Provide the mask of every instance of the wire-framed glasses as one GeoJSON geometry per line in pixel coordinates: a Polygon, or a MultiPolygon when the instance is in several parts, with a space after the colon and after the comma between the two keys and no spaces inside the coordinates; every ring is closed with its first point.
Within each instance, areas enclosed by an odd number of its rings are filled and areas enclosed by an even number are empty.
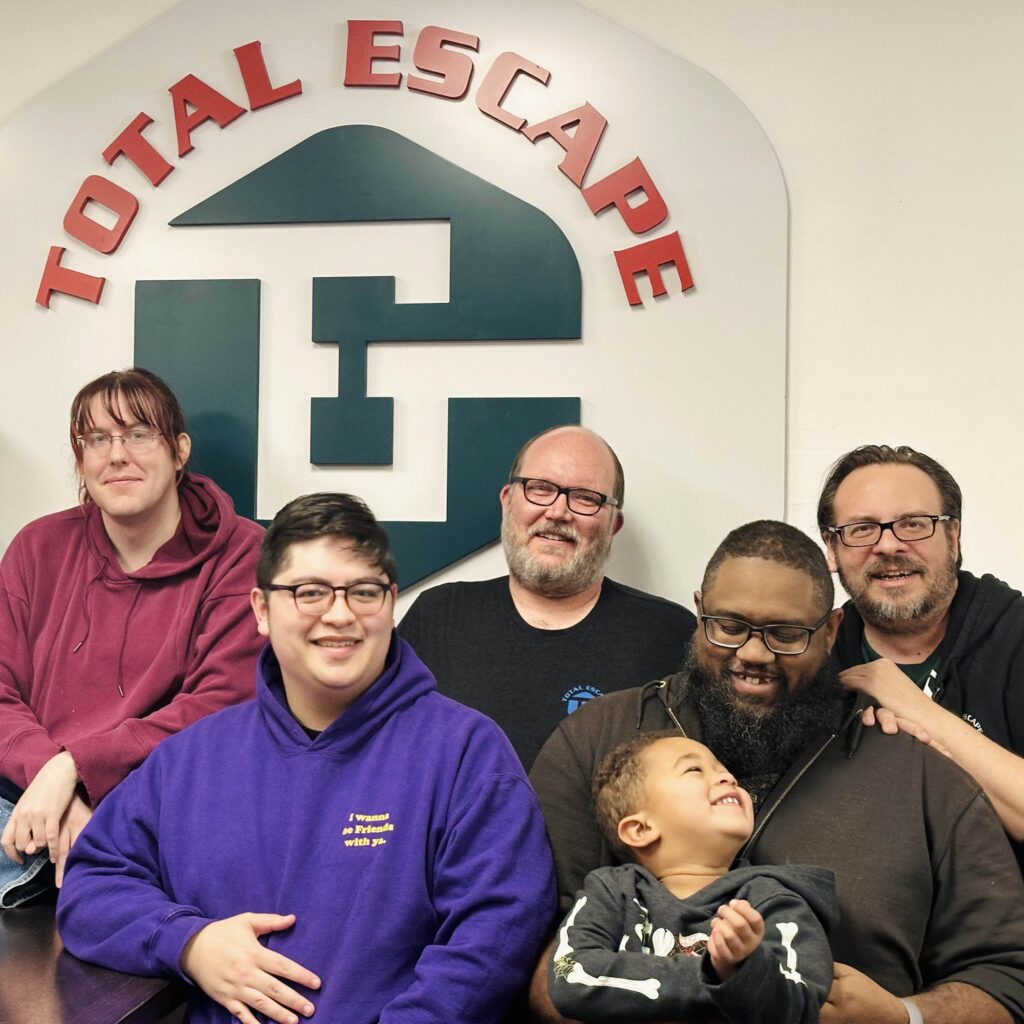
{"type": "Polygon", "coordinates": [[[127,430],[119,434],[112,434],[108,432],[98,430],[90,431],[76,437],[76,441],[84,448],[96,453],[104,453],[110,450],[115,439],[120,439],[125,447],[131,452],[143,452],[151,449],[162,436],[159,432],[139,427],[127,430]]]}
{"type": "Polygon", "coordinates": [[[290,592],[298,612],[312,616],[324,615],[333,607],[337,593],[341,592],[349,609],[353,614],[361,616],[372,616],[383,609],[386,596],[391,590],[391,584],[372,581],[361,581],[349,585],[333,586],[322,583],[305,583],[293,585],[270,584],[262,589],[269,591],[285,591],[290,592]]]}

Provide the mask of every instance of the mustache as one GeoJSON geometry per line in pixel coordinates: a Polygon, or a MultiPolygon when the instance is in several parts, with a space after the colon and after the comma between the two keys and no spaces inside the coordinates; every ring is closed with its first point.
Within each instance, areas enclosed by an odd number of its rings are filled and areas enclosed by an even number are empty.
{"type": "Polygon", "coordinates": [[[725,669],[726,673],[746,675],[773,681],[779,681],[785,678],[783,672],[775,668],[764,666],[757,666],[745,663],[740,658],[729,662],[725,669]]]}
{"type": "Polygon", "coordinates": [[[566,524],[553,523],[545,524],[538,523],[529,529],[527,535],[527,540],[540,534],[557,537],[561,539],[569,540],[575,543],[579,543],[580,539],[580,535],[576,529],[566,524]]]}
{"type": "Polygon", "coordinates": [[[926,566],[918,560],[899,556],[877,558],[864,564],[863,572],[870,575],[883,574],[895,572],[919,572],[923,573],[927,571],[926,566]]]}

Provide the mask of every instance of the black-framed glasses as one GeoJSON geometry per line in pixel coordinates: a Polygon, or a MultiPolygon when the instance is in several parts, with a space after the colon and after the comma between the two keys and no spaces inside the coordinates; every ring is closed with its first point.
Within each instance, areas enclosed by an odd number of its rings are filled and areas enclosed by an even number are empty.
{"type": "Polygon", "coordinates": [[[565,495],[569,510],[577,514],[587,516],[594,515],[605,505],[618,508],[622,503],[617,499],[593,490],[577,487],[564,487],[543,479],[515,476],[510,478],[509,484],[518,483],[522,485],[524,495],[527,500],[535,505],[547,507],[553,505],[560,495],[565,495]]]}
{"type": "Polygon", "coordinates": [[[142,452],[151,449],[158,439],[162,436],[159,432],[140,427],[130,429],[118,434],[114,434],[104,431],[95,430],[76,437],[76,441],[83,447],[93,452],[104,453],[110,450],[115,439],[120,439],[127,450],[135,452],[142,452]]]}
{"type": "Polygon", "coordinates": [[[937,523],[954,520],[958,517],[948,515],[913,515],[887,522],[855,522],[837,526],[828,526],[827,532],[838,537],[845,546],[854,547],[865,547],[874,545],[880,540],[885,530],[890,530],[897,539],[904,542],[913,542],[927,539],[934,535],[937,523]]]}
{"type": "Polygon", "coordinates": [[[268,591],[290,591],[298,612],[312,616],[324,615],[333,607],[337,593],[341,592],[350,611],[357,616],[372,616],[383,608],[387,594],[391,591],[391,584],[372,581],[361,581],[349,585],[333,586],[321,583],[305,583],[294,585],[270,584],[261,589],[268,591]]]}
{"type": "Polygon", "coordinates": [[[794,624],[774,623],[756,626],[738,618],[701,614],[707,641],[716,646],[729,649],[738,649],[744,646],[752,634],[757,634],[770,652],[782,655],[800,655],[807,650],[812,636],[825,624],[831,613],[827,611],[822,619],[813,626],[794,624]]]}

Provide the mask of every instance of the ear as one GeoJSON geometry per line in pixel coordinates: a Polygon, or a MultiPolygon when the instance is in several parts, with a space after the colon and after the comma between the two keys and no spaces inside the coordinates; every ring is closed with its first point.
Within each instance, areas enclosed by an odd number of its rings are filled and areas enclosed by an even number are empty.
{"type": "Polygon", "coordinates": [[[702,592],[698,589],[693,592],[694,604],[700,616],[701,610],[702,592]]]}
{"type": "Polygon", "coordinates": [[[954,519],[945,524],[947,528],[951,541],[951,547],[954,561],[958,561],[960,557],[960,541],[961,523],[959,519],[954,519]]]}
{"type": "Polygon", "coordinates": [[[506,483],[499,492],[499,501],[503,508],[508,506],[508,497],[511,489],[511,485],[506,483]]]}
{"type": "Polygon", "coordinates": [[[828,619],[822,628],[826,641],[828,653],[831,653],[836,638],[837,632],[843,618],[844,613],[842,608],[837,608],[831,612],[828,619]]]}
{"type": "Polygon", "coordinates": [[[660,838],[660,831],[655,823],[644,813],[638,813],[624,818],[620,821],[617,830],[618,837],[625,846],[635,849],[643,849],[649,846],[660,838]]]}
{"type": "Polygon", "coordinates": [[[612,529],[612,534],[613,536],[619,532],[624,524],[624,514],[620,511],[616,511],[612,529]]]}
{"type": "Polygon", "coordinates": [[[824,544],[827,564],[830,572],[834,573],[838,571],[838,567],[835,555],[835,546],[838,542],[836,535],[828,532],[823,532],[821,536],[824,544]]]}
{"type": "Polygon", "coordinates": [[[191,437],[186,433],[180,433],[176,440],[176,469],[182,469],[187,462],[190,455],[191,447],[191,437]]]}
{"type": "Polygon", "coordinates": [[[260,636],[269,637],[269,608],[264,590],[254,586],[250,594],[250,603],[257,622],[257,630],[260,636]]]}

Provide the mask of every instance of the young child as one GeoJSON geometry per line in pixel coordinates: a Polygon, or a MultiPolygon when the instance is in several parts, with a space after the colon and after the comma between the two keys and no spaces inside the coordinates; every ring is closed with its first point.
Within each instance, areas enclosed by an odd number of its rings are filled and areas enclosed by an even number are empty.
{"type": "Polygon", "coordinates": [[[614,749],[601,763],[592,783],[598,823],[614,851],[627,863],[590,872],[573,908],[559,928],[549,974],[549,990],[555,1006],[566,1017],[587,1022],[647,1019],[689,1020],[712,1011],[737,1024],[816,1022],[833,980],[832,958],[825,930],[837,920],[832,872],[805,866],[730,866],[754,828],[751,798],[705,746],[674,732],[646,733],[614,749]]]}

